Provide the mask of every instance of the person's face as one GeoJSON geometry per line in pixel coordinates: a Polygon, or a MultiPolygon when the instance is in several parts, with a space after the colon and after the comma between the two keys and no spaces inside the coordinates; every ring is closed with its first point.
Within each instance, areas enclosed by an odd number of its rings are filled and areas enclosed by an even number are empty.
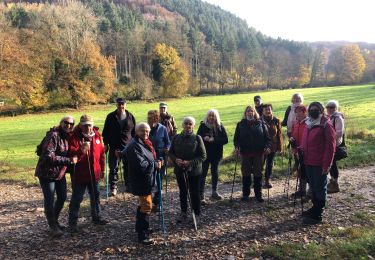
{"type": "Polygon", "coordinates": [[[84,134],[90,134],[93,130],[93,125],[91,124],[84,124],[86,125],[81,125],[82,131],[84,134]]]}
{"type": "Polygon", "coordinates": [[[126,107],[126,103],[122,102],[118,102],[120,103],[117,103],[117,110],[119,113],[123,113],[125,111],[126,107]]]}
{"type": "Polygon", "coordinates": [[[146,140],[149,139],[149,135],[150,131],[148,128],[142,127],[138,129],[136,133],[138,137],[142,139],[142,140],[146,140]]]}
{"type": "Polygon", "coordinates": [[[167,107],[161,107],[159,108],[160,114],[165,114],[167,111],[167,107]]]}
{"type": "Polygon", "coordinates": [[[261,99],[258,99],[254,101],[255,106],[257,106],[257,107],[261,105],[261,99]]]}
{"type": "Polygon", "coordinates": [[[293,96],[292,101],[293,104],[300,104],[302,101],[300,97],[298,96],[293,96]]]}
{"type": "Polygon", "coordinates": [[[216,122],[216,118],[214,113],[209,113],[208,118],[207,116],[207,120],[210,124],[214,124],[216,122]]]}
{"type": "Polygon", "coordinates": [[[273,114],[272,113],[272,109],[269,105],[268,107],[263,108],[263,114],[266,116],[272,116],[273,114]]]}
{"type": "Polygon", "coordinates": [[[307,116],[305,112],[304,113],[301,109],[297,109],[295,113],[296,115],[296,119],[299,121],[303,120],[307,116]]]}
{"type": "Polygon", "coordinates": [[[194,124],[190,121],[186,121],[185,123],[184,121],[183,128],[185,132],[192,132],[194,128],[194,124]]]}
{"type": "Polygon", "coordinates": [[[254,110],[250,108],[249,107],[246,111],[245,115],[247,116],[245,117],[254,117],[255,115],[254,110]]]}
{"type": "Polygon", "coordinates": [[[336,107],[331,105],[332,106],[326,106],[328,116],[329,115],[332,115],[335,111],[336,113],[337,108],[336,107]]]}
{"type": "Polygon", "coordinates": [[[150,126],[152,126],[156,125],[157,122],[155,120],[155,115],[151,113],[149,113],[147,117],[147,121],[150,126]]]}
{"type": "Polygon", "coordinates": [[[67,133],[71,132],[74,126],[74,122],[73,119],[65,119],[60,125],[64,132],[65,131],[67,133]]]}

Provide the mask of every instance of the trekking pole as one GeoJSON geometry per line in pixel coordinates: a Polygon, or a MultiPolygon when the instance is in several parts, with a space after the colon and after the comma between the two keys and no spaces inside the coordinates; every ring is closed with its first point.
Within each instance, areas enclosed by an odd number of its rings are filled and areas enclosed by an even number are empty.
{"type": "Polygon", "coordinates": [[[108,202],[109,194],[109,179],[108,164],[108,153],[105,153],[105,174],[106,178],[105,176],[106,186],[106,198],[108,202]]]}
{"type": "Polygon", "coordinates": [[[163,204],[162,189],[162,184],[161,173],[159,169],[157,171],[159,193],[159,198],[160,216],[160,223],[162,232],[165,234],[166,232],[165,224],[164,219],[164,208],[163,204]]]}
{"type": "Polygon", "coordinates": [[[185,179],[185,185],[187,192],[189,205],[192,213],[193,220],[194,226],[194,228],[197,232],[197,229],[198,231],[196,218],[194,210],[192,206],[191,196],[189,186],[188,180],[187,171],[185,168],[183,171],[184,181],[185,179]]]}
{"type": "Polygon", "coordinates": [[[293,212],[294,214],[296,204],[297,196],[298,188],[299,180],[299,176],[297,173],[296,184],[294,197],[293,200],[294,198],[293,203],[293,212]]]}
{"type": "Polygon", "coordinates": [[[238,154],[236,154],[235,159],[235,165],[233,177],[231,192],[230,201],[234,201],[233,200],[234,184],[235,182],[237,167],[238,159],[238,154]]]}
{"type": "Polygon", "coordinates": [[[89,172],[91,181],[92,195],[93,202],[94,206],[95,217],[97,218],[99,217],[99,213],[96,206],[97,206],[96,201],[96,192],[94,188],[94,184],[95,178],[93,175],[91,168],[91,164],[89,156],[89,152],[87,149],[86,156],[87,154],[88,164],[89,172]]]}

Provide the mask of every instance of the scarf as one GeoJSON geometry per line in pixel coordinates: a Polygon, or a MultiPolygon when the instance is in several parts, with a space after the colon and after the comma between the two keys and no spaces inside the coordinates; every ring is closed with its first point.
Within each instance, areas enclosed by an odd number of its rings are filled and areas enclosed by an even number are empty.
{"type": "Polygon", "coordinates": [[[298,106],[302,104],[303,103],[298,103],[294,104],[294,102],[291,106],[291,108],[287,121],[287,132],[291,133],[292,127],[296,120],[295,109],[298,106]]]}
{"type": "Polygon", "coordinates": [[[144,140],[141,140],[152,153],[154,158],[155,160],[156,158],[156,153],[153,147],[152,142],[148,139],[144,140]]]}
{"type": "Polygon", "coordinates": [[[220,125],[219,127],[216,123],[212,124],[207,122],[205,124],[210,131],[210,136],[212,136],[217,134],[218,129],[220,129],[220,125]],[[211,134],[212,131],[212,135],[211,134]]]}
{"type": "Polygon", "coordinates": [[[90,141],[91,142],[93,137],[95,136],[95,132],[93,130],[93,132],[86,134],[82,132],[82,134],[86,140],[90,141]]]}
{"type": "Polygon", "coordinates": [[[310,129],[315,126],[320,125],[321,119],[323,115],[321,113],[317,119],[314,119],[310,117],[307,118],[305,122],[308,129],[310,129]]]}

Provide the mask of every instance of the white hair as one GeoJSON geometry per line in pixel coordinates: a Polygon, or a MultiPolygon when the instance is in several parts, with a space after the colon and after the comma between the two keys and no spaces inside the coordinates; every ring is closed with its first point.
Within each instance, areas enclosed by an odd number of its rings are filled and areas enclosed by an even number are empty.
{"type": "Polygon", "coordinates": [[[218,110],[214,109],[210,109],[206,114],[203,121],[206,125],[210,124],[208,122],[208,118],[210,114],[214,114],[215,120],[217,121],[215,122],[219,128],[221,124],[221,121],[220,116],[218,110]]]}
{"type": "Polygon", "coordinates": [[[183,127],[186,122],[190,122],[195,126],[196,121],[195,120],[193,117],[189,116],[185,117],[184,117],[182,121],[182,125],[183,127]]]}
{"type": "Polygon", "coordinates": [[[303,98],[302,94],[298,93],[294,93],[296,94],[293,94],[292,99],[292,103],[294,98],[299,97],[301,100],[301,104],[303,104],[304,100],[304,96],[303,98]]]}
{"type": "Polygon", "coordinates": [[[328,101],[326,106],[330,106],[335,107],[338,111],[339,107],[339,102],[336,100],[331,100],[329,101],[328,101]]]}
{"type": "Polygon", "coordinates": [[[138,123],[135,127],[135,132],[136,132],[141,129],[144,129],[151,130],[151,129],[148,123],[144,122],[142,122],[138,123]]]}
{"type": "Polygon", "coordinates": [[[67,120],[72,120],[74,124],[75,121],[73,116],[69,115],[68,116],[64,116],[62,119],[61,117],[60,124],[67,120]]]}

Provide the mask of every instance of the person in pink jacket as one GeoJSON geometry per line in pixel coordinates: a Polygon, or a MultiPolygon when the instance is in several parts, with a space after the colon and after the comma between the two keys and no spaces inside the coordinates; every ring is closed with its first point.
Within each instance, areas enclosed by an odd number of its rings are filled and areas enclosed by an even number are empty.
{"type": "Polygon", "coordinates": [[[336,144],[335,131],[328,117],[324,116],[324,107],[318,102],[312,102],[308,108],[308,113],[309,117],[306,120],[306,129],[303,134],[300,149],[303,156],[307,178],[313,194],[312,199],[313,207],[302,213],[304,224],[319,224],[322,220],[322,214],[325,206],[327,193],[327,175],[329,172],[334,156],[336,144]]]}

